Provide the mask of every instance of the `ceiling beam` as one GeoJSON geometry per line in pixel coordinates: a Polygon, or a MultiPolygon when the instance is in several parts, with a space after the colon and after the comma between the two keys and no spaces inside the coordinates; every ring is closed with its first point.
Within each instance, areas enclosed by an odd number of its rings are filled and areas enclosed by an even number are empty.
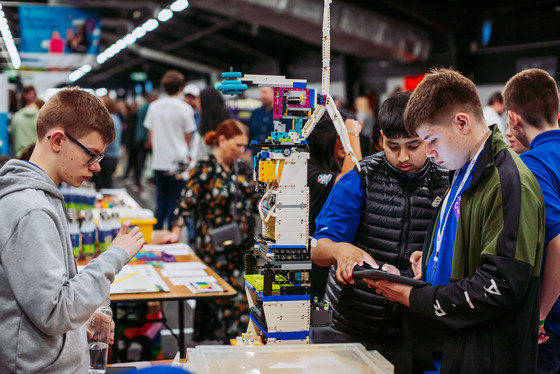
{"type": "Polygon", "coordinates": [[[214,35],[211,37],[219,42],[226,44],[236,49],[241,52],[248,54],[263,60],[275,60],[275,58],[262,52],[250,47],[243,43],[235,41],[229,38],[223,37],[218,35],[214,35]]]}
{"type": "Polygon", "coordinates": [[[392,0],[376,0],[387,6],[405,15],[409,16],[418,21],[422,22],[422,23],[439,31],[449,32],[449,29],[443,25],[439,23],[434,20],[424,16],[399,2],[392,0]]]}
{"type": "MultiPolygon", "coordinates": [[[[427,60],[431,48],[431,44],[428,33],[423,29],[374,13],[363,8],[342,3],[335,3],[331,8],[331,47],[333,51],[364,58],[390,59],[407,63],[427,60]]],[[[234,18],[252,25],[257,25],[303,41],[313,45],[321,45],[322,38],[323,2],[314,0],[189,0],[192,7],[220,14],[225,17],[234,18]]]]}
{"type": "Polygon", "coordinates": [[[208,74],[221,73],[223,69],[216,68],[211,66],[175,56],[170,54],[161,52],[150,48],[137,46],[133,44],[128,46],[130,50],[136,53],[141,57],[145,59],[164,63],[188,70],[194,71],[199,73],[208,74]]]}
{"type": "Polygon", "coordinates": [[[143,58],[133,58],[121,63],[114,67],[107,70],[99,71],[100,72],[93,71],[92,74],[86,74],[83,79],[89,84],[92,85],[96,83],[104,80],[109,79],[115,75],[134,66],[138,65],[145,61],[143,58]]]}
{"type": "Polygon", "coordinates": [[[222,29],[230,26],[234,24],[236,20],[230,19],[216,24],[208,28],[199,31],[185,37],[174,42],[161,47],[160,50],[164,52],[168,52],[172,50],[193,42],[203,38],[204,37],[214,33],[222,29]]]}

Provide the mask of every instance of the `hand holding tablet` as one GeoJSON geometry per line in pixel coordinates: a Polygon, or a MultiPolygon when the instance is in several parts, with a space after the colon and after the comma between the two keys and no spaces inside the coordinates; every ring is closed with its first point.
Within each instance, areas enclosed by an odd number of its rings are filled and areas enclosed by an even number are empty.
{"type": "Polygon", "coordinates": [[[426,282],[418,279],[409,278],[404,276],[394,274],[378,269],[365,269],[362,267],[355,267],[356,270],[352,273],[353,278],[360,279],[364,278],[371,279],[381,279],[388,280],[394,282],[401,283],[413,286],[418,287],[429,285],[430,284],[426,282]]]}

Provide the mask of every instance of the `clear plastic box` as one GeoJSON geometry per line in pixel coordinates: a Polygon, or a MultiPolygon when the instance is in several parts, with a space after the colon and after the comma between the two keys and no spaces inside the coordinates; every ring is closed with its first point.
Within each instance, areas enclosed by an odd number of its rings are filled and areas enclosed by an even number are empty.
{"type": "Polygon", "coordinates": [[[394,373],[394,366],[376,351],[369,353],[360,343],[343,343],[339,344],[281,345],[255,346],[199,346],[193,349],[189,349],[187,354],[188,358],[184,368],[196,374],[244,373],[253,374],[271,374],[348,373],[358,374],[365,373],[385,374],[394,373]]]}

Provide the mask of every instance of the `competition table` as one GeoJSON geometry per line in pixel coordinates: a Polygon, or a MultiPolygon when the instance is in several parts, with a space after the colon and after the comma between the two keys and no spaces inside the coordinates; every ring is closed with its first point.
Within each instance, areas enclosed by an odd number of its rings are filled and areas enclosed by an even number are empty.
{"type": "MultiPolygon", "coordinates": [[[[179,345],[180,358],[185,358],[184,323],[184,300],[195,299],[226,298],[234,296],[237,292],[234,288],[217,275],[209,266],[205,268],[207,275],[214,277],[219,285],[225,290],[221,292],[192,293],[185,285],[173,285],[169,279],[161,274],[161,268],[155,268],[169,288],[170,292],[138,293],[112,294],[110,296],[114,317],[116,315],[116,308],[120,303],[146,301],[178,301],[179,345]]],[[[195,261],[202,262],[195,254],[191,253],[189,255],[181,256],[175,256],[177,262],[193,262],[195,261]]],[[[118,357],[118,343],[116,337],[113,346],[113,357],[118,357]]],[[[78,265],[85,265],[85,261],[78,261],[78,265]]],[[[132,262],[130,266],[135,266],[132,262]]]]}

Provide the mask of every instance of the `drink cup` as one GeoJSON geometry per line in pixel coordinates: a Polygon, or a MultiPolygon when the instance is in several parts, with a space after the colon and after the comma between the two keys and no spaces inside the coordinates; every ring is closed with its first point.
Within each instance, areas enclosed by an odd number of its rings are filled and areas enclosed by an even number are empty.
{"type": "Polygon", "coordinates": [[[90,360],[90,366],[87,374],[102,374],[106,373],[109,343],[111,332],[112,318],[112,314],[111,310],[108,306],[108,301],[104,305],[100,306],[88,320],[86,323],[86,327],[88,331],[88,340],[90,360]]]}

